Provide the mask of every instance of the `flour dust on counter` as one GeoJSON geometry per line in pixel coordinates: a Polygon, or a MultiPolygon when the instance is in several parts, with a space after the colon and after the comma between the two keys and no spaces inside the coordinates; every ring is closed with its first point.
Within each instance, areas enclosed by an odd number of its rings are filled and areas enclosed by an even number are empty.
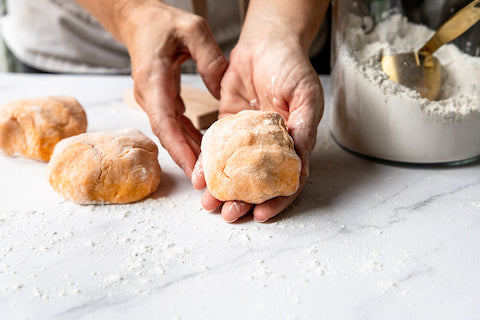
{"type": "MultiPolygon", "coordinates": [[[[0,156],[0,318],[5,319],[217,319],[313,319],[317,318],[354,319],[456,318],[467,319],[478,318],[480,284],[479,271],[480,232],[479,207],[480,182],[478,164],[453,168],[390,166],[354,156],[334,144],[325,124],[328,118],[319,127],[316,146],[311,155],[310,175],[301,196],[284,212],[267,223],[256,223],[249,214],[233,224],[225,223],[217,211],[210,213],[201,208],[201,192],[195,191],[189,180],[161,147],[157,158],[162,165],[161,184],[155,193],[143,201],[119,205],[79,205],[65,200],[53,191],[45,177],[46,163],[0,156]]],[[[1,98],[11,100],[12,93],[21,94],[29,88],[53,91],[47,84],[79,98],[86,110],[91,131],[137,128],[156,141],[145,114],[121,105],[121,93],[132,86],[130,77],[92,77],[13,76],[0,74],[1,98]],[[100,88],[94,95],[91,88],[100,88]]],[[[326,109],[331,105],[328,77],[321,77],[326,93],[326,109]]]]}
{"type": "MultiPolygon", "coordinates": [[[[289,274],[295,265],[279,269],[269,260],[284,251],[277,244],[288,242],[288,238],[308,227],[297,222],[279,220],[260,228],[256,223],[237,225],[226,224],[218,217],[213,216],[209,219],[199,207],[199,195],[176,195],[152,198],[137,204],[100,206],[92,205],[82,206],[66,201],[59,201],[55,206],[41,210],[18,211],[14,210],[2,211],[0,240],[2,244],[0,272],[1,288],[0,296],[8,296],[16,301],[25,301],[9,307],[16,312],[24,308],[29,316],[27,305],[36,305],[44,316],[81,317],[110,306],[144,300],[151,295],[166,291],[171,287],[201,282],[222,275],[236,274],[256,290],[267,290],[290,283],[302,283],[309,280],[289,274]],[[49,308],[60,303],[67,306],[57,314],[51,314],[49,308]],[[205,233],[205,224],[201,221],[206,219],[217,232],[213,234],[205,233]]],[[[190,296],[200,298],[205,291],[200,287],[195,287],[188,291],[190,296]]],[[[324,271],[313,271],[308,279],[326,275],[324,271]]],[[[316,264],[308,262],[305,270],[311,271],[319,268],[316,264]]],[[[301,268],[304,260],[299,255],[298,263],[301,268]]]]}

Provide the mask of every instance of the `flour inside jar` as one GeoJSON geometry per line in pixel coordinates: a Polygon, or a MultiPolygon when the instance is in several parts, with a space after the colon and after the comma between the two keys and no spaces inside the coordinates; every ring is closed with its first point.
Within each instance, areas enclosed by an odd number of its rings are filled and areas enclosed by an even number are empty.
{"type": "Polygon", "coordinates": [[[421,97],[418,92],[391,81],[382,69],[380,61],[384,55],[417,51],[435,32],[423,25],[411,23],[403,16],[397,14],[391,16],[370,30],[364,30],[362,18],[352,15],[344,40],[338,43],[333,71],[334,81],[333,97],[332,132],[337,142],[349,149],[363,154],[383,159],[403,162],[422,163],[453,162],[474,158],[480,154],[480,57],[473,57],[464,53],[452,44],[443,45],[435,54],[441,63],[443,75],[443,83],[440,98],[436,102],[421,97]]]}

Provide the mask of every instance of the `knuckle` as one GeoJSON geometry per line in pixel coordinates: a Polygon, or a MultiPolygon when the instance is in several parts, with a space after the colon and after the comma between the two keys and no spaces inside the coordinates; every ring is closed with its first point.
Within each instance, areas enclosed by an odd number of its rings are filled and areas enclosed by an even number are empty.
{"type": "Polygon", "coordinates": [[[206,72],[213,74],[223,71],[226,67],[227,63],[227,61],[223,55],[218,55],[212,59],[207,65],[206,68],[206,72]]]}
{"type": "Polygon", "coordinates": [[[184,23],[185,32],[188,34],[199,34],[199,32],[203,33],[208,27],[207,21],[202,17],[197,15],[191,15],[188,20],[184,23]]]}

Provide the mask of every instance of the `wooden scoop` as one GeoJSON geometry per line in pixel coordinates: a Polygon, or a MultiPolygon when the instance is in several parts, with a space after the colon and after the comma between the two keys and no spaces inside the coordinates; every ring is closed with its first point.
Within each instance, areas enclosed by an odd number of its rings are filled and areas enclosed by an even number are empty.
{"type": "Polygon", "coordinates": [[[442,74],[440,62],[432,55],[440,46],[453,40],[459,36],[480,20],[480,0],[475,0],[452,16],[448,21],[444,23],[423,47],[417,52],[406,53],[384,56],[381,61],[382,67],[384,71],[389,77],[393,81],[417,91],[425,98],[433,101],[437,99],[442,85],[442,74]]]}

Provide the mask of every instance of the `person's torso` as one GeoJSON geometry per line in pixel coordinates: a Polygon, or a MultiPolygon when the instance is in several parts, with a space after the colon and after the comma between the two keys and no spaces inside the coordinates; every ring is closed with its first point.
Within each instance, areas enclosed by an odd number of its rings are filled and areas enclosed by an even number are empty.
{"type": "MultiPolygon", "coordinates": [[[[130,73],[130,62],[127,50],[123,45],[116,41],[112,35],[102,28],[99,22],[73,0],[7,0],[7,15],[1,19],[1,29],[2,35],[8,47],[20,61],[37,69],[54,72],[77,73],[130,73]]],[[[207,5],[208,9],[206,18],[221,49],[227,56],[236,43],[241,30],[242,22],[242,6],[245,0],[208,0],[207,5]]],[[[187,11],[193,12],[192,0],[167,0],[166,3],[187,11]]],[[[190,72],[194,71],[194,63],[188,60],[181,70],[190,72]]]]}

